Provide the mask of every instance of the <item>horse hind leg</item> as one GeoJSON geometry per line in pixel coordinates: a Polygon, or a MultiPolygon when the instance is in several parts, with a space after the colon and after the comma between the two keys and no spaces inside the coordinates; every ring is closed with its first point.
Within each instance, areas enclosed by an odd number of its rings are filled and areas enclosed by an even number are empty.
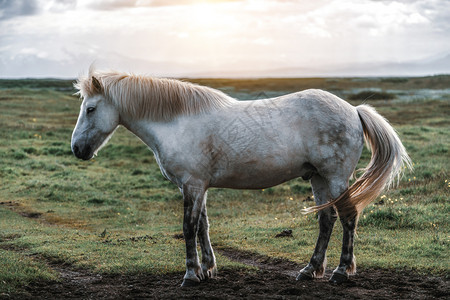
{"type": "MultiPolygon", "coordinates": [[[[320,232],[316,244],[314,252],[307,266],[301,270],[296,280],[310,280],[314,278],[322,278],[324,274],[327,262],[326,257],[326,252],[334,225],[337,218],[336,213],[333,207],[330,207],[319,211],[318,215],[320,232]]],[[[332,196],[328,184],[324,178],[317,174],[316,174],[311,178],[311,183],[315,200],[317,205],[325,203],[332,199],[332,196]]]]}
{"type": "Polygon", "coordinates": [[[340,218],[343,228],[343,239],[342,248],[339,266],[333,271],[333,274],[329,281],[335,284],[339,284],[348,280],[348,276],[356,273],[356,260],[353,252],[354,242],[354,237],[357,221],[357,216],[349,219],[340,218]]]}
{"type": "MultiPolygon", "coordinates": [[[[344,217],[340,216],[340,220],[343,228],[343,232],[342,247],[340,261],[339,266],[334,270],[332,275],[329,281],[335,284],[339,284],[344,282],[348,280],[349,275],[352,275],[356,273],[356,260],[354,254],[354,238],[356,227],[358,220],[358,216],[348,217],[344,217]]],[[[338,197],[348,187],[347,183],[340,180],[330,180],[330,188],[334,199],[338,197]]]]}

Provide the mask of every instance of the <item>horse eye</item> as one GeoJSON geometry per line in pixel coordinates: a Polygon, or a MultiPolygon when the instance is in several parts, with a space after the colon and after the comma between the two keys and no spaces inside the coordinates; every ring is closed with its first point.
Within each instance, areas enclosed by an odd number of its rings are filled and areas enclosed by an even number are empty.
{"type": "Polygon", "coordinates": [[[86,111],[87,111],[88,114],[94,111],[95,111],[95,107],[88,107],[86,111]]]}

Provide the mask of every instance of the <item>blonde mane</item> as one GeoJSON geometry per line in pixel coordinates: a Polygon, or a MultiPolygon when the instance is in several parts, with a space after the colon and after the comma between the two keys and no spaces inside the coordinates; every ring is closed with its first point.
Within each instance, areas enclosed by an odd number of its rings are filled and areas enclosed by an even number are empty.
{"type": "Polygon", "coordinates": [[[117,72],[95,72],[90,69],[88,77],[80,77],[74,85],[78,90],[78,94],[82,97],[91,97],[98,94],[102,94],[118,108],[121,112],[138,119],[148,119],[154,121],[170,121],[175,117],[181,115],[192,115],[204,113],[217,109],[229,106],[236,100],[217,90],[211,88],[173,79],[158,78],[117,72]],[[95,79],[100,83],[101,87],[96,86],[95,79]]]}

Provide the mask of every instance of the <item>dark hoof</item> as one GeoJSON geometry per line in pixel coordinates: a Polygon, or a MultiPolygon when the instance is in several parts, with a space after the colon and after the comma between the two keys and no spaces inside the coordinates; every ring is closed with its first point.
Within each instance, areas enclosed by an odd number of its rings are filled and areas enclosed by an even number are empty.
{"type": "Polygon", "coordinates": [[[300,273],[297,277],[296,279],[299,281],[308,281],[313,280],[313,277],[304,273],[300,273]]]}
{"type": "Polygon", "coordinates": [[[181,283],[181,287],[194,287],[199,285],[201,283],[193,280],[185,279],[184,278],[182,285],[181,283]]]}
{"type": "Polygon", "coordinates": [[[330,283],[335,284],[341,284],[347,281],[348,281],[348,275],[339,273],[333,273],[331,278],[329,280],[330,283]]]}

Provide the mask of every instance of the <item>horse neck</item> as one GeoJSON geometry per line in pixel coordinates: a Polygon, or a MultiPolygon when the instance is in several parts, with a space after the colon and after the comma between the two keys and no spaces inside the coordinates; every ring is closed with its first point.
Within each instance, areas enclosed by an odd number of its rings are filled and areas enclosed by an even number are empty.
{"type": "Polygon", "coordinates": [[[131,132],[142,140],[152,151],[156,153],[158,149],[158,142],[154,128],[158,126],[158,123],[147,120],[136,120],[131,117],[125,117],[121,116],[120,120],[120,124],[126,128],[131,132]]]}

